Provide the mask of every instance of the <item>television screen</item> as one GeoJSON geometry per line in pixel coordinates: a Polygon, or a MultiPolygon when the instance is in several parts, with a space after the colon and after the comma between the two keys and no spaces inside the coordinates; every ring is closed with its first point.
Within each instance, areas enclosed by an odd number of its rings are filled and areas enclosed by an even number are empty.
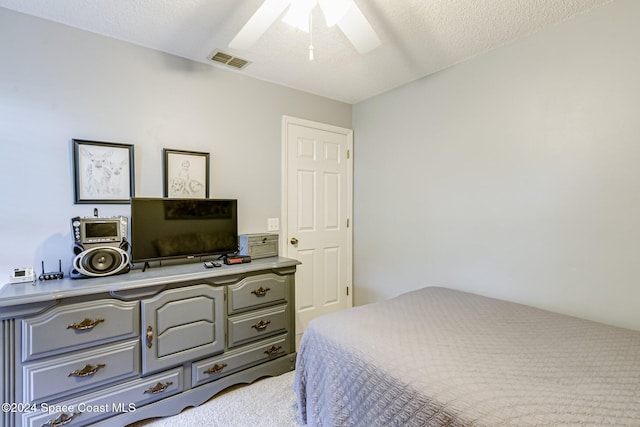
{"type": "Polygon", "coordinates": [[[143,262],[166,259],[187,258],[235,253],[238,249],[237,220],[237,201],[230,199],[178,199],[156,198],[131,198],[131,253],[133,262],[143,262]]]}

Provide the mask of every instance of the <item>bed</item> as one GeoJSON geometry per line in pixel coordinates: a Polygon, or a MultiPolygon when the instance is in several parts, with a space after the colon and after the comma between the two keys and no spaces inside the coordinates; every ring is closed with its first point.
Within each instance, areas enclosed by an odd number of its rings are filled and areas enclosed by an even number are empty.
{"type": "Polygon", "coordinates": [[[640,426],[640,332],[606,325],[504,301],[444,288],[428,287],[383,302],[357,307],[317,318],[311,321],[301,340],[297,361],[294,388],[297,398],[300,421],[310,426],[441,426],[464,427],[529,426],[640,426]]]}

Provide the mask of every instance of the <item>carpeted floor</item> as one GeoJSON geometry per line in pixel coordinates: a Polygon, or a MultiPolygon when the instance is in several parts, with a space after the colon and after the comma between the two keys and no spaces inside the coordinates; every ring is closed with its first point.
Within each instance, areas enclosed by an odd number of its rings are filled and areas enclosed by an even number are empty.
{"type": "Polygon", "coordinates": [[[299,426],[296,415],[296,400],[292,387],[294,375],[293,371],[276,377],[265,378],[248,385],[235,386],[211,399],[207,402],[195,408],[189,408],[176,416],[143,421],[130,425],[137,427],[196,427],[200,426],[213,427],[280,427],[299,426]],[[270,396],[266,400],[263,396],[270,396]]]}

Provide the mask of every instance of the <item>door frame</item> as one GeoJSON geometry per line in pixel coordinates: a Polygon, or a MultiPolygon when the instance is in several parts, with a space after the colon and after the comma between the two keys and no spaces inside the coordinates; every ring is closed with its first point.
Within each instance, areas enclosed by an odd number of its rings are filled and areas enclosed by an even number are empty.
{"type": "Polygon", "coordinates": [[[282,118],[282,172],[281,181],[282,185],[281,194],[281,219],[279,252],[283,257],[288,257],[289,253],[289,247],[288,243],[290,238],[288,226],[288,207],[289,197],[288,178],[290,172],[288,158],[288,125],[290,124],[332,132],[347,136],[347,147],[348,151],[347,160],[347,216],[349,223],[347,237],[347,279],[349,283],[345,284],[349,290],[346,300],[348,308],[353,306],[353,161],[354,157],[353,140],[353,130],[350,129],[299,118],[283,115],[282,118]]]}

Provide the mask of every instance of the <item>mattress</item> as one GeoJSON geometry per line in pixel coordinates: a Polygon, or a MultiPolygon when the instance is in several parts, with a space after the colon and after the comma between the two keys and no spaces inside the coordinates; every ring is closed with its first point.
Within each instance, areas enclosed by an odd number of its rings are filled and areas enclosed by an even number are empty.
{"type": "Polygon", "coordinates": [[[615,327],[546,311],[527,306],[444,288],[428,287],[382,302],[353,308],[320,317],[311,321],[301,340],[294,382],[300,421],[311,426],[450,426],[454,427],[537,426],[640,426],[640,332],[615,327]]]}

